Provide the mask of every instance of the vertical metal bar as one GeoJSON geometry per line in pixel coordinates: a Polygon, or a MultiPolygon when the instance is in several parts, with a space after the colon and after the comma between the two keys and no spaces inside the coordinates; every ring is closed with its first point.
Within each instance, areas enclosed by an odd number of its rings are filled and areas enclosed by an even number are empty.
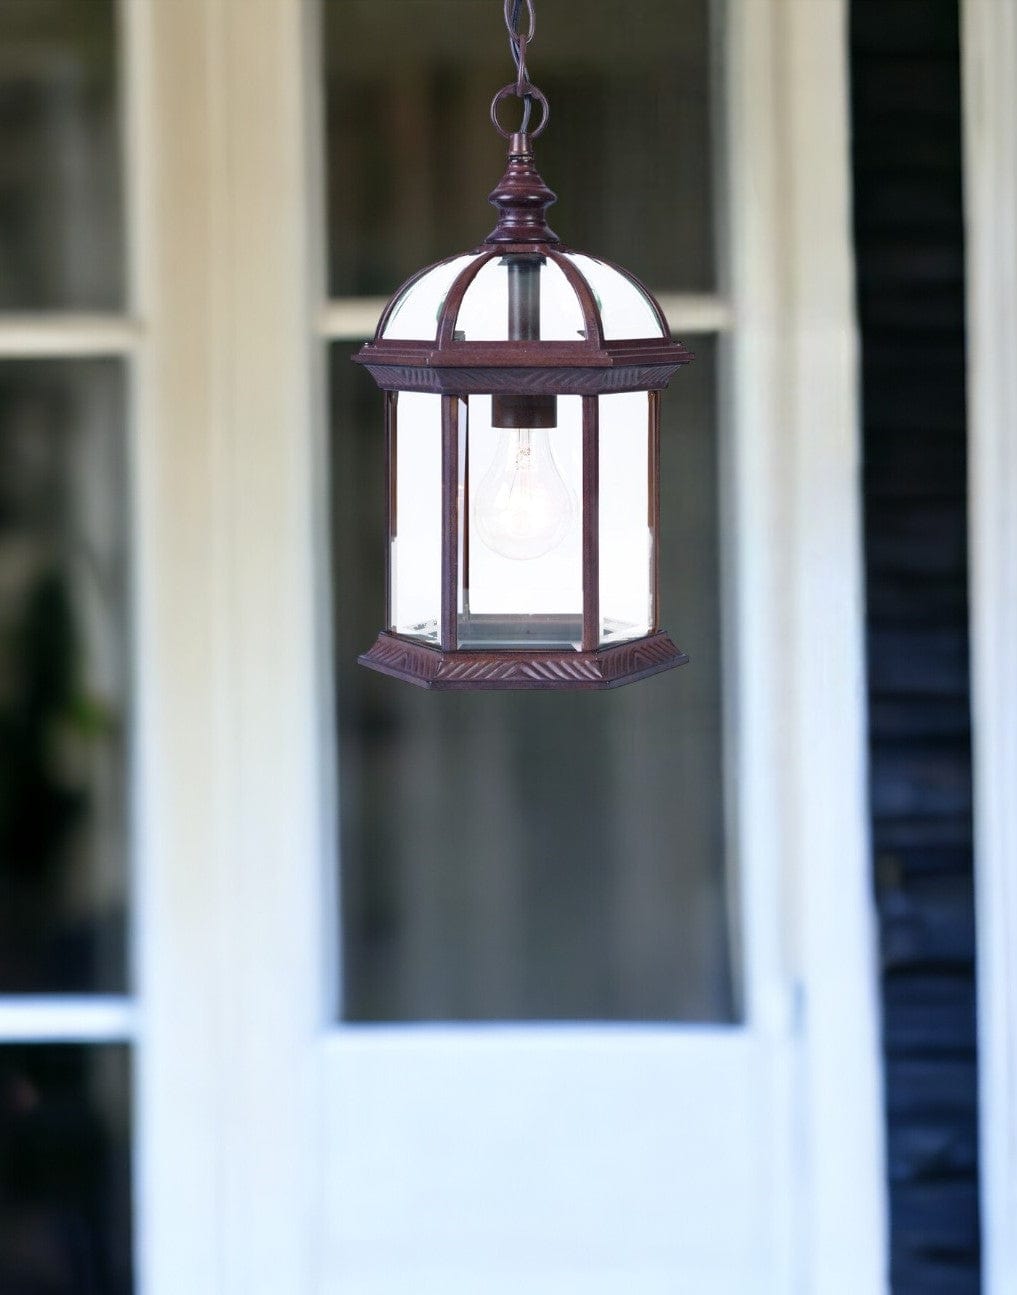
{"type": "Polygon", "coordinates": [[[583,604],[582,649],[586,651],[597,650],[600,640],[599,539],[599,442],[598,401],[596,396],[584,396],[582,406],[582,562],[583,604]]]}
{"type": "Polygon", "coordinates": [[[385,499],[385,525],[386,547],[384,558],[385,566],[385,626],[390,629],[394,628],[393,586],[392,577],[393,548],[396,537],[398,521],[397,500],[397,469],[398,465],[397,430],[397,392],[386,392],[384,397],[385,467],[386,494],[385,499]]]}
{"type": "Polygon", "coordinates": [[[443,651],[455,650],[457,643],[459,500],[458,502],[458,398],[454,396],[441,396],[442,439],[442,532],[441,607],[440,644],[443,651]]]}
{"type": "MultiPolygon", "coordinates": [[[[540,341],[540,276],[546,259],[543,255],[512,253],[498,263],[506,267],[507,279],[508,317],[507,321],[508,339],[512,341],[540,341]]],[[[492,396],[492,426],[519,429],[548,428],[557,426],[557,405],[555,395],[495,392],[492,396]]]]}
{"type": "Polygon", "coordinates": [[[660,616],[659,536],[660,524],[660,423],[661,391],[649,391],[648,396],[648,438],[647,451],[648,473],[648,522],[651,544],[650,562],[651,632],[659,630],[660,616]]]}
{"type": "Polygon", "coordinates": [[[515,254],[504,258],[508,276],[508,336],[510,340],[540,340],[540,274],[544,260],[543,256],[515,254]]]}
{"type": "Polygon", "coordinates": [[[469,403],[467,399],[466,404],[467,412],[466,423],[462,430],[464,444],[463,465],[461,530],[463,535],[462,556],[463,615],[468,623],[469,617],[470,578],[470,490],[469,403]]]}

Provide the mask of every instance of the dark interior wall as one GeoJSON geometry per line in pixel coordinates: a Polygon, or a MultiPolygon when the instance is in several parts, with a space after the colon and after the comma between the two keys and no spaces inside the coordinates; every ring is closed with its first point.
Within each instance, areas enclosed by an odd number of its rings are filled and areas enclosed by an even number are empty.
{"type": "Polygon", "coordinates": [[[874,879],[880,916],[893,1295],[970,1295],[980,1289],[977,1165],[977,1109],[968,647],[967,634],[964,312],[960,73],[957,0],[851,0],[851,35],[854,188],[857,285],[862,347],[870,744],[874,879]]]}

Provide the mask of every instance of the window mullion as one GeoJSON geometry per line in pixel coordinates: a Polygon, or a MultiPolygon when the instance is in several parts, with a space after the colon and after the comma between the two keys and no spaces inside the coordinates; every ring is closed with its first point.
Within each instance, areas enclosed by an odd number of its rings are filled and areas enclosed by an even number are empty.
{"type": "Polygon", "coordinates": [[[0,313],[0,359],[23,358],[51,358],[124,355],[132,353],[141,342],[142,328],[138,322],[124,315],[74,312],[16,313],[0,313]]]}
{"type": "Polygon", "coordinates": [[[120,1042],[133,1040],[135,1033],[135,1010],[130,998],[124,995],[91,995],[0,995],[0,1044],[32,1042],[120,1042]]]}

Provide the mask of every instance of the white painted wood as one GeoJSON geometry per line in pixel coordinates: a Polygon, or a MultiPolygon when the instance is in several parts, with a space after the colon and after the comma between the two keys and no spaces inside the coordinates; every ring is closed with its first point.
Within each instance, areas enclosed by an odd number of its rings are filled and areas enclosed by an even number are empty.
{"type": "Polygon", "coordinates": [[[783,502],[788,586],[783,642],[771,658],[791,679],[783,761],[791,797],[785,857],[795,925],[795,960],[803,995],[802,1128],[806,1190],[800,1222],[809,1253],[807,1288],[811,1295],[842,1295],[887,1289],[886,1205],[875,918],[869,853],[857,345],[851,231],[847,6],[845,0],[788,0],[780,17],[786,43],[781,92],[786,120],[784,184],[787,332],[779,366],[787,463],[783,502]]]}
{"type": "Polygon", "coordinates": [[[661,292],[657,297],[673,333],[682,334],[713,333],[727,330],[734,326],[735,321],[732,304],[722,296],[710,294],[673,293],[661,292]]]}
{"type": "Polygon", "coordinates": [[[325,1088],[344,1099],[329,1102],[322,1132],[326,1169],[323,1199],[331,1221],[321,1291],[362,1295],[534,1291],[568,1295],[632,1290],[652,1294],[687,1289],[701,1295],[759,1295],[776,1290],[771,1252],[772,1168],[758,1130],[768,1104],[758,1082],[768,1066],[765,1046],[741,1029],[550,1027],[346,1029],[321,1049],[325,1088]]]}
{"type": "MultiPolygon", "coordinates": [[[[734,322],[730,302],[714,294],[661,293],[657,296],[673,332],[690,334],[718,332],[730,328],[734,322]]],[[[388,298],[379,297],[333,299],[326,303],[319,316],[318,331],[322,337],[332,340],[361,340],[373,336],[379,319],[388,298]]]]}
{"type": "Polygon", "coordinates": [[[141,1295],[161,1295],[181,1286],[200,1295],[214,1295],[220,1273],[219,1058],[218,1029],[222,1010],[219,980],[214,862],[224,854],[222,734],[227,725],[221,648],[214,658],[224,597],[222,573],[226,499],[216,500],[211,456],[218,430],[212,426],[208,389],[212,344],[207,286],[210,273],[209,233],[208,41],[198,0],[165,5],[149,0],[129,0],[124,7],[129,117],[135,121],[135,164],[146,158],[134,216],[137,259],[133,295],[149,331],[134,368],[134,510],[136,689],[135,792],[135,975],[142,1029],[135,1061],[135,1257],[141,1295]]]}
{"type": "Polygon", "coordinates": [[[118,315],[75,313],[32,314],[34,313],[0,313],[0,359],[131,354],[138,346],[142,337],[142,326],[138,321],[118,315]]]}
{"type": "Polygon", "coordinates": [[[729,886],[741,956],[745,1012],[754,1029],[771,1040],[775,1059],[765,1079],[767,1106],[761,1130],[773,1168],[775,1289],[785,1293],[807,1289],[801,1244],[801,1198],[805,1189],[798,1134],[801,1103],[800,1050],[792,1004],[796,969],[790,947],[795,919],[794,894],[783,869],[795,804],[784,775],[783,717],[790,705],[793,676],[778,665],[783,655],[781,626],[787,621],[789,538],[783,494],[788,477],[779,370],[784,323],[782,289],[787,250],[782,219],[782,142],[780,124],[781,36],[776,24],[775,4],[718,5],[725,20],[721,53],[726,83],[726,167],[718,179],[728,218],[720,268],[739,323],[721,354],[721,558],[723,613],[725,767],[728,853],[734,876],[729,886]],[[773,660],[773,668],[760,669],[760,662],[773,660]]]}
{"type": "Polygon", "coordinates": [[[126,996],[0,995],[0,1043],[25,1042],[119,1042],[132,1040],[136,1032],[136,1012],[132,1000],[126,996]]]}
{"type": "Polygon", "coordinates": [[[963,0],[962,9],[965,209],[966,213],[970,578],[980,1093],[980,1156],[982,1187],[983,1281],[986,1295],[1011,1295],[1017,1284],[1017,856],[1017,508],[1017,240],[1017,7],[997,0],[963,0]]]}
{"type": "Polygon", "coordinates": [[[326,844],[321,742],[321,639],[315,521],[320,518],[311,381],[305,109],[305,6],[298,0],[128,0],[126,11],[137,163],[137,296],[148,334],[138,359],[136,485],[137,551],[138,984],[141,1025],[138,1058],[137,1254],[143,1295],[267,1295],[311,1290],[312,1043],[324,1010],[320,932],[326,844]]]}

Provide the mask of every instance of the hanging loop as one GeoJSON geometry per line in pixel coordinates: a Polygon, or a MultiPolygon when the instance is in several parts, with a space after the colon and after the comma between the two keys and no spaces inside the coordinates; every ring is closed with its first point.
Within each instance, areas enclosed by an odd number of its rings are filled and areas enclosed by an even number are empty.
{"type": "Polygon", "coordinates": [[[503,100],[510,96],[522,98],[524,103],[524,118],[521,130],[532,139],[539,137],[546,128],[549,117],[549,106],[545,95],[535,86],[529,84],[524,94],[520,95],[516,83],[510,83],[499,90],[493,98],[491,106],[491,122],[504,138],[509,139],[517,132],[504,129],[498,117],[498,109],[503,100]],[[541,108],[541,118],[535,129],[527,131],[529,116],[529,100],[539,104],[541,108]]]}
{"type": "Polygon", "coordinates": [[[533,0],[504,0],[504,18],[509,37],[510,49],[516,71],[515,85],[505,87],[496,94],[491,106],[491,120],[503,137],[511,138],[515,133],[537,138],[547,126],[549,109],[545,96],[531,83],[527,66],[527,52],[535,33],[535,13],[533,0]],[[498,108],[501,102],[510,92],[521,99],[523,104],[523,117],[518,132],[511,132],[504,129],[498,119],[498,108]],[[539,103],[542,111],[539,123],[535,130],[530,131],[530,122],[534,103],[539,103]],[[526,15],[525,29],[520,31],[520,19],[523,14],[524,4],[526,15]]]}

